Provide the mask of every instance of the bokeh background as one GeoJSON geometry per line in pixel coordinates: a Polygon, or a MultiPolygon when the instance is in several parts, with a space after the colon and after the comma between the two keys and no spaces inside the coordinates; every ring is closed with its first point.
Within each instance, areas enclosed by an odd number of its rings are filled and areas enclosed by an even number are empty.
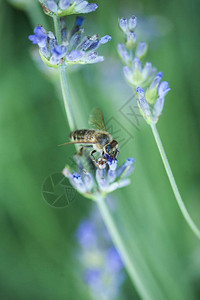
{"type": "MultiPolygon", "coordinates": [[[[105,57],[104,63],[74,69],[68,72],[70,89],[79,126],[86,127],[90,110],[97,105],[103,110],[106,121],[115,117],[132,136],[120,151],[120,163],[127,157],[132,156],[136,159],[135,169],[130,186],[112,194],[117,207],[114,216],[123,232],[124,240],[131,253],[137,273],[150,299],[200,299],[200,244],[185,222],[177,205],[166,175],[150,129],[140,118],[138,131],[120,112],[120,108],[126,103],[133,93],[122,76],[122,65],[117,55],[116,46],[123,38],[118,26],[118,17],[135,14],[138,18],[138,39],[149,41],[149,52],[147,57],[158,69],[164,71],[164,80],[168,81],[172,91],[167,95],[163,114],[158,124],[158,129],[187,209],[200,228],[200,172],[199,165],[200,133],[199,36],[200,23],[197,0],[179,2],[178,0],[164,1],[98,0],[99,7],[97,11],[86,16],[85,27],[88,34],[112,34],[112,41],[99,50],[105,57]]],[[[74,152],[74,147],[56,147],[66,140],[69,130],[60,98],[56,74],[47,74],[37,66],[33,58],[33,47],[27,37],[38,23],[52,28],[51,20],[43,14],[36,0],[28,0],[26,10],[20,10],[4,0],[0,4],[0,34],[1,38],[0,57],[0,93],[1,97],[0,122],[0,155],[1,169],[0,180],[1,194],[0,213],[1,217],[0,236],[0,291],[1,299],[52,299],[65,300],[92,299],[87,287],[82,281],[81,273],[74,254],[78,250],[74,235],[80,221],[88,216],[92,202],[79,196],[68,207],[61,209],[53,208],[45,202],[42,196],[42,185],[46,177],[50,174],[61,171],[74,152]]],[[[133,286],[127,276],[118,299],[141,299],[137,285],[133,286]]],[[[72,15],[68,23],[75,21],[72,15]]]]}

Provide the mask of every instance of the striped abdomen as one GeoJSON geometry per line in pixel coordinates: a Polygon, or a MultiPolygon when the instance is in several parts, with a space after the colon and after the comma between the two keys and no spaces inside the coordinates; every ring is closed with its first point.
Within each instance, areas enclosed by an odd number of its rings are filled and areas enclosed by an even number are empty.
{"type": "Polygon", "coordinates": [[[81,130],[76,130],[70,133],[70,137],[71,141],[83,143],[89,142],[87,143],[94,143],[95,141],[95,135],[94,135],[96,131],[94,130],[83,129],[81,130]]]}

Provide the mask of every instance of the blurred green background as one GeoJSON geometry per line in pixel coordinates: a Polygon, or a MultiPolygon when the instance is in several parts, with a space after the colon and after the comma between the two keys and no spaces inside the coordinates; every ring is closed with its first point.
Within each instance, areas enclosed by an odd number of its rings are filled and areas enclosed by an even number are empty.
{"type": "MultiPolygon", "coordinates": [[[[158,129],[176,179],[187,208],[196,223],[200,228],[200,174],[199,165],[200,133],[199,36],[200,23],[197,0],[179,2],[178,0],[170,1],[130,1],[108,0],[96,2],[100,5],[97,11],[86,16],[85,26],[88,34],[111,34],[113,40],[98,51],[106,57],[104,63],[79,68],[68,74],[71,93],[79,126],[86,127],[90,110],[95,106],[101,107],[107,120],[115,117],[129,133],[133,136],[120,152],[120,162],[124,161],[127,156],[133,156],[137,162],[131,185],[112,194],[118,206],[115,217],[123,233],[124,240],[132,256],[137,273],[150,299],[200,299],[200,244],[185,222],[179,210],[172,192],[150,129],[140,118],[138,131],[119,111],[133,93],[122,76],[122,65],[118,58],[116,49],[117,43],[122,42],[122,35],[117,24],[118,17],[134,14],[138,16],[138,39],[148,39],[149,47],[148,60],[164,72],[164,80],[168,81],[172,91],[167,95],[163,114],[158,124],[158,129]]],[[[56,209],[50,206],[43,200],[41,191],[44,180],[51,173],[60,172],[74,151],[73,147],[56,147],[61,143],[66,141],[69,130],[59,97],[52,80],[38,69],[30,53],[32,47],[27,38],[37,24],[50,24],[50,19],[42,14],[37,2],[29,0],[26,12],[15,8],[5,1],[0,2],[0,30],[1,36],[0,59],[0,92],[1,96],[0,123],[1,198],[0,257],[0,299],[49,299],[68,300],[91,299],[87,288],[82,282],[80,273],[74,254],[76,247],[74,232],[82,218],[86,217],[92,205],[90,201],[79,196],[68,208],[56,209]]],[[[128,278],[123,287],[124,299],[140,299],[137,286],[133,287],[128,278]]]]}

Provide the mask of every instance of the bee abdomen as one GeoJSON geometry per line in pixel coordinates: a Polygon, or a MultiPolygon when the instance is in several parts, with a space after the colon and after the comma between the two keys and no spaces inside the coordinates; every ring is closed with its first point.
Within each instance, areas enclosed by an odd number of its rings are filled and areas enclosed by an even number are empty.
{"type": "Polygon", "coordinates": [[[71,141],[78,142],[78,141],[83,142],[92,142],[94,138],[94,136],[95,130],[91,130],[83,129],[81,130],[76,130],[70,133],[70,137],[71,141]]]}

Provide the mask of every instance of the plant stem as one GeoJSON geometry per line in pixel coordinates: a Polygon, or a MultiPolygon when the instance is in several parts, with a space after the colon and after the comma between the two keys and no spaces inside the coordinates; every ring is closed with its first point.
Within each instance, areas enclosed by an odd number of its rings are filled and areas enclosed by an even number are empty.
{"type": "Polygon", "coordinates": [[[58,45],[62,43],[61,29],[60,18],[55,15],[53,17],[55,32],[57,40],[58,45]]]}
{"type": "MultiPolygon", "coordinates": [[[[62,65],[60,65],[58,69],[59,71],[59,75],[62,92],[64,103],[65,110],[67,117],[69,125],[71,131],[75,130],[77,128],[74,114],[71,100],[68,86],[66,74],[66,67],[63,63],[62,65]]],[[[58,44],[61,44],[62,42],[61,31],[60,18],[53,16],[54,24],[55,31],[58,44]]]]}
{"type": "Polygon", "coordinates": [[[59,73],[60,81],[63,97],[65,109],[69,125],[71,131],[75,130],[77,128],[75,119],[73,111],[72,104],[70,98],[68,86],[67,82],[65,66],[61,65],[59,68],[59,73]]]}
{"type": "Polygon", "coordinates": [[[166,155],[161,141],[155,124],[151,124],[151,128],[158,147],[164,166],[167,174],[173,191],[180,209],[185,219],[189,226],[196,236],[200,239],[200,232],[199,230],[191,218],[185,206],[180,194],[175,180],[171,169],[166,155]]]}
{"type": "Polygon", "coordinates": [[[136,271],[127,248],[126,248],[122,239],[119,231],[115,224],[115,223],[104,198],[101,196],[96,196],[95,199],[97,203],[103,219],[108,230],[110,234],[114,244],[118,250],[132,281],[134,285],[138,290],[138,293],[141,295],[142,299],[150,299],[148,294],[145,288],[136,271]]]}

